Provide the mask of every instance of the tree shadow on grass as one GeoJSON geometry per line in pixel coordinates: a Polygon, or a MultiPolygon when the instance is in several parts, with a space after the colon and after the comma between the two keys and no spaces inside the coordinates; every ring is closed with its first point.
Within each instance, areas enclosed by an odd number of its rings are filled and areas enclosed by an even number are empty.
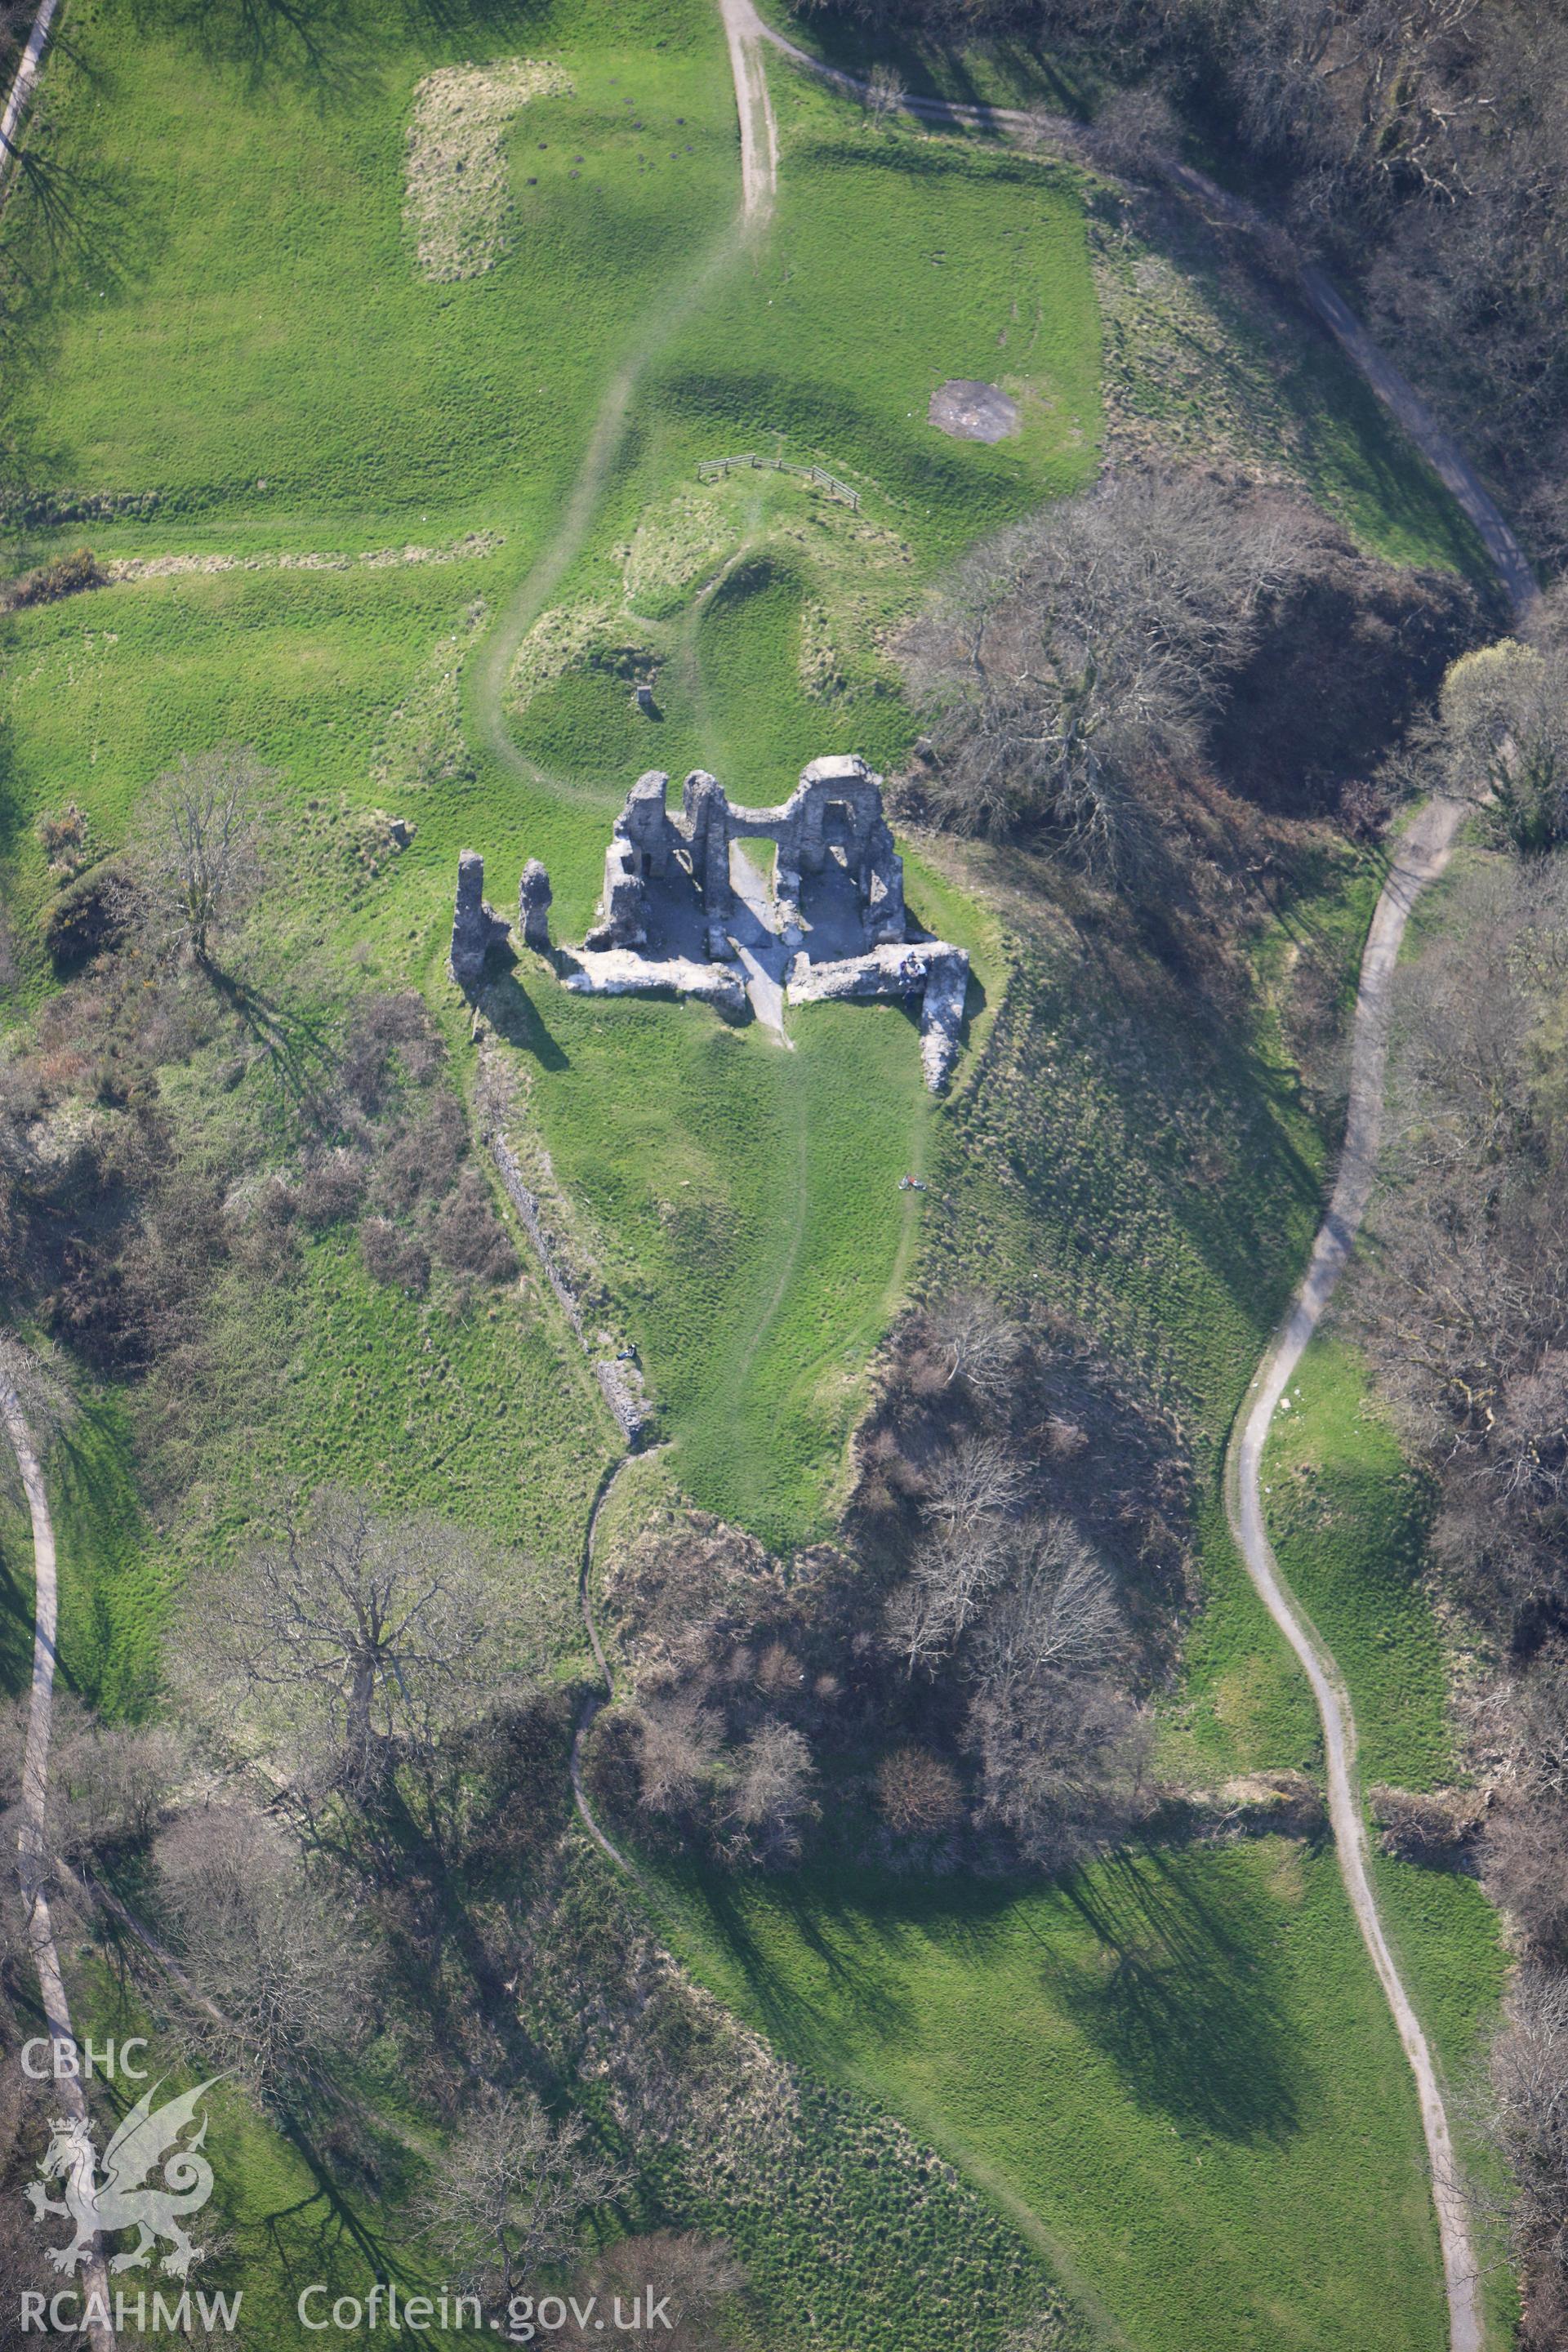
{"type": "MultiPolygon", "coordinates": [[[[226,2159],[215,2167],[221,2186],[206,2219],[210,2244],[198,2278],[207,2293],[242,2288],[258,2267],[255,2248],[265,2246],[268,2276],[284,2283],[290,2297],[311,2283],[351,2288],[366,2274],[417,2289],[424,2281],[407,2261],[403,2231],[394,2234],[363,2210],[368,2200],[351,2197],[335,2176],[327,2137],[333,2115],[342,2113],[330,2090],[311,2095],[293,2086],[277,2091],[259,2110],[245,2116],[245,2094],[230,2091],[226,2095],[233,2104],[211,2117],[213,2145],[223,2149],[226,2159]],[[237,2216],[233,2195],[244,2175],[234,2144],[234,2126],[243,2116],[248,2135],[275,2135],[292,2147],[314,2186],[300,2194],[267,2203],[252,2216],[237,2216]],[[216,2243],[210,2238],[213,2221],[221,2223],[216,2243]]],[[[122,2121],[144,2085],[100,2073],[94,2076],[94,2102],[100,2109],[104,2134],[122,2121]]],[[[181,2048],[168,2088],[211,2074],[221,2082],[226,2072],[215,2056],[181,2048]]],[[[121,1977],[118,2000],[101,2022],[121,2032],[148,2031],[149,2020],[137,1997],[127,2005],[125,1979],[121,1977]]],[[[30,1984],[20,1989],[24,2011],[41,2019],[30,1984]]],[[[168,2039],[158,2033],[153,2044],[157,2059],[172,2053],[168,2039]]],[[[153,2026],[163,2021],[155,2009],[153,2026]]]]}
{"type": "Polygon", "coordinates": [[[209,963],[205,969],[214,986],[247,1033],[265,1049],[266,1065],[289,1108],[314,1128],[322,1126],[329,1118],[336,1063],[324,1018],[294,1010],[238,977],[209,963]]]}
{"type": "Polygon", "coordinates": [[[1304,2067],[1268,1962],[1194,1885],[1192,1874],[1156,1852],[1126,1852],[1060,1883],[1058,1896],[1091,1929],[1100,1948],[1092,1956],[1047,1948],[1044,1979],[1061,2008],[1115,2063],[1137,2104],[1165,2113],[1179,2125],[1243,2142],[1284,2139],[1298,2128],[1304,2067]]]}
{"type": "Polygon", "coordinates": [[[466,33],[480,37],[501,26],[520,31],[529,19],[545,12],[540,0],[132,0],[137,24],[188,36],[206,63],[237,70],[253,93],[282,83],[308,90],[322,108],[351,102],[374,81],[389,52],[405,45],[412,35],[450,42],[466,33]]]}
{"type": "Polygon", "coordinates": [[[836,2014],[852,2011],[855,2033],[864,2030],[883,2042],[907,2042],[920,2035],[919,2003],[895,1980],[900,1961],[915,1959],[931,1939],[939,1942],[943,1953],[979,1971],[1006,1936],[1019,1889],[1016,1883],[961,1878],[931,1883],[858,1868],[844,1870],[816,1868],[768,1883],[768,1909],[787,1923],[792,1943],[808,1955],[819,1975],[820,1991],[782,1969],[752,1929],[751,1907],[727,1873],[701,1869],[683,1877],[686,1890],[707,1917],[742,1976],[765,2029],[795,2055],[822,2060],[841,2053],[845,2035],[836,2014]]]}
{"type": "Polygon", "coordinates": [[[886,1974],[887,1948],[905,1941],[909,1929],[891,1911],[878,1911],[844,1899],[830,1878],[813,1873],[806,1883],[780,1879],[768,1886],[768,1906],[787,1919],[792,1937],[812,1958],[825,1979],[820,1998],[780,1967],[752,1927],[751,1908],[731,1879],[720,1870],[703,1870],[688,1877],[687,1887],[744,1980],[751,2003],[770,2036],[796,2058],[830,2059],[840,2040],[827,2006],[848,2007],[885,2040],[917,2032],[918,2020],[908,1999],[889,1986],[886,1974]]]}
{"type": "Polygon", "coordinates": [[[127,247],[132,217],[132,187],[125,173],[50,152],[46,145],[22,147],[16,163],[16,184],[28,197],[29,234],[24,244],[13,238],[7,248],[7,306],[13,331],[26,324],[59,279],[74,282],[90,263],[95,290],[124,292],[132,270],[127,247]]]}
{"type": "MultiPolygon", "coordinates": [[[[1152,961],[1124,931],[1079,919],[1081,962],[1071,984],[1050,950],[1020,960],[1011,1000],[1019,1071],[1039,1070],[1038,1086],[1052,1088],[1051,1064],[1061,1035],[1092,1062],[1133,1160],[1147,1171],[1148,1194],[1171,1231],[1244,1313],[1285,1286],[1290,1266],[1280,1262],[1280,1225],[1292,1213],[1317,1211],[1323,1198],[1322,1172],[1302,1148],[1304,1111],[1297,1074],[1274,1059],[1249,1016],[1173,973],[1156,945],[1152,961]],[[1194,1181],[1196,1141],[1220,1151],[1226,1165],[1223,1181],[1194,1181]]],[[[1077,1133],[1070,1104],[1056,1110],[1047,1134],[1024,1131],[1031,1150],[1013,1154],[1016,1176],[1049,1222],[1062,1221],[1059,1157],[1065,1138],[1075,1150],[1100,1149],[1089,1129],[1077,1133]]],[[[1096,1249],[1105,1245],[1110,1203],[1090,1198],[1079,1208],[1081,1239],[1096,1249]]]]}
{"type": "Polygon", "coordinates": [[[33,130],[16,156],[11,195],[0,230],[0,526],[9,531],[56,520],[52,500],[39,485],[68,475],[74,454],[58,443],[38,414],[38,404],[67,317],[91,308],[100,325],[97,304],[108,301],[111,313],[142,279],[165,232],[161,215],[139,203],[137,180],[126,167],[50,145],[47,124],[33,130]]]}
{"type": "Polygon", "coordinates": [[[133,17],[140,26],[187,36],[207,65],[237,70],[252,94],[280,84],[308,90],[323,109],[353,101],[372,81],[384,51],[405,29],[398,10],[376,5],[374,0],[134,0],[133,17]]]}
{"type": "Polygon", "coordinates": [[[116,1399],[90,1394],[82,1397],[52,1447],[50,1466],[63,1559],[70,1560],[68,1625],[58,1670],[64,1684],[111,1717],[139,1719],[150,1705],[157,1681],[156,1650],[150,1628],[139,1629],[136,1620],[153,1599],[145,1576],[145,1522],[132,1465],[129,1428],[116,1399]]]}
{"type": "Polygon", "coordinates": [[[23,1585],[19,1541],[15,1554],[9,1542],[0,1542],[0,1692],[19,1693],[28,1687],[34,1632],[34,1609],[30,1578],[23,1585]]]}

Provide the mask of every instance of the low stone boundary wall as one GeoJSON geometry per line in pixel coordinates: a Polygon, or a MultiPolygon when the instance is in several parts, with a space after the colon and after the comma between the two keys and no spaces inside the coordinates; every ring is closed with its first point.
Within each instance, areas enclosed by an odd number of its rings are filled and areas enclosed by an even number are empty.
{"type": "Polygon", "coordinates": [[[554,1293],[590,1362],[595,1378],[630,1450],[638,1451],[652,1428],[654,1417],[641,1393],[641,1376],[636,1366],[594,1354],[585,1328],[582,1307],[542,1216],[541,1202],[524,1181],[519,1163],[499,1129],[489,1129],[487,1138],[503,1187],[525,1231],[554,1293]]]}
{"type": "Polygon", "coordinates": [[[745,1012],[746,997],[743,982],[734,966],[697,962],[684,958],[655,959],[625,949],[562,950],[556,965],[566,988],[576,993],[604,995],[668,992],[706,1002],[727,1018],[737,1019],[745,1012]]]}

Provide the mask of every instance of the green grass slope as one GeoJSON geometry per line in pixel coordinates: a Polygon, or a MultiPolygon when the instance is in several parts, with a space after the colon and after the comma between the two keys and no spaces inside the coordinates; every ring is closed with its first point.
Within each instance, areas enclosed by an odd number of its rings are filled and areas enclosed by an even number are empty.
{"type": "Polygon", "coordinates": [[[839,2068],[890,2104],[992,2189],[1047,2249],[1108,2342],[1163,2352],[1224,2345],[1250,2352],[1433,2351],[1445,2338],[1441,2290],[1420,2133],[1403,2055],[1343,1901],[1333,1857],[1272,1842],[1206,1854],[1132,1853],[1048,1889],[932,1884],[814,1873],[782,1885],[701,1882],[678,1893],[690,1953],[713,1984],[805,2063],[839,2068]]]}
{"type": "Polygon", "coordinates": [[[1266,1506],[1271,1539],[1285,1575],[1337,1661],[1353,1696],[1358,1726],[1360,1764],[1364,1777],[1418,1790],[1443,1784],[1453,1765],[1442,1642],[1421,1578],[1431,1506],[1424,1484],[1403,1457],[1394,1432],[1371,1395],[1363,1364],[1344,1343],[1321,1337],[1309,1350],[1284,1409],[1276,1415],[1265,1461],[1266,1506]]]}
{"type": "MultiPolygon", "coordinates": [[[[277,540],[331,520],[357,541],[386,523],[416,532],[429,510],[472,523],[523,509],[542,528],[579,448],[582,418],[657,284],[675,278],[733,211],[736,137],[730,75],[712,12],[695,0],[568,0],[561,6],[300,13],[309,40],[291,39],[285,12],[203,9],[174,29],[130,0],[81,0],[50,66],[47,99],[69,243],[37,306],[41,369],[20,398],[27,483],[40,497],[149,500],[135,537],[202,524],[277,540]],[[405,127],[416,79],[437,65],[522,54],[562,65],[574,93],[530,101],[510,134],[516,201],[510,250],[494,269],[461,283],[430,283],[419,275],[402,210],[405,127]],[[273,47],[258,63],[244,52],[247,20],[273,47]]],[[[36,272],[60,235],[44,209],[23,200],[7,210],[3,240],[36,272]]]]}

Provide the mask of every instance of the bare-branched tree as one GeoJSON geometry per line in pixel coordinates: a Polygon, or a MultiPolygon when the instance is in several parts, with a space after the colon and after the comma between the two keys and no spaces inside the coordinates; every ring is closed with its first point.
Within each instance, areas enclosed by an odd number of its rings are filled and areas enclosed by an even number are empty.
{"type": "Polygon", "coordinates": [[[895,1591],[888,1609],[889,1639],[910,1667],[930,1666],[949,1654],[968,1626],[983,1595],[995,1584],[1006,1566],[1011,1518],[1024,1497],[1027,1480],[1022,1465],[1003,1440],[971,1435],[941,1457],[929,1476],[925,1533],[915,1553],[909,1580],[895,1591]]]}
{"type": "Polygon", "coordinates": [[[1022,1334],[994,1299],[983,1291],[966,1290],[946,1296],[931,1309],[932,1333],[948,1357],[948,1381],[963,1380],[979,1399],[989,1402],[1005,1396],[1012,1381],[1022,1349],[1022,1334]]]}
{"type": "Polygon", "coordinates": [[[1147,1746],[1146,1726],[1105,1674],[1122,1644],[1123,1626],[1109,1574],[1068,1523],[1058,1517],[1020,1530],[1012,1578],[979,1620],[967,1655],[974,1686],[967,1734],[981,1776],[981,1818],[1006,1827],[1028,1859],[1054,1867],[1124,1833],[1141,1801],[1147,1746]]]}
{"type": "Polygon", "coordinates": [[[1568,1131],[1549,1051],[1568,970],[1568,864],[1551,858],[1491,864],[1459,879],[1443,936],[1415,963],[1402,989],[1394,1070],[1394,1138],[1373,1218],[1377,1244],[1357,1291],[1358,1309],[1387,1388],[1438,1466],[1445,1491],[1439,1548],[1472,1551],[1485,1574],[1464,1576],[1471,1602],[1494,1619],[1538,1579],[1568,1486],[1568,1131]]]}
{"type": "Polygon", "coordinates": [[[889,1828],[900,1835],[937,1835],[954,1827],[963,1816],[962,1792],[957,1775],[946,1760],[927,1748],[907,1745],[889,1751],[879,1762],[876,1776],[877,1802],[889,1828]]]}
{"type": "Polygon", "coordinates": [[[425,2202],[426,2230],[454,2266],[461,2287],[500,2305],[543,2265],[562,2263],[574,2254],[583,2216],[617,2193],[625,2179],[622,2167],[594,2146],[581,2119],[552,2120],[531,2092],[489,2088],[462,2116],[435,2171],[425,2202]]]}
{"type": "Polygon", "coordinates": [[[713,1778],[722,1741],[724,1725],[716,1710],[704,1703],[700,1691],[679,1691],[647,1696],[640,1707],[640,1788],[643,1805],[655,1813],[680,1813],[689,1809],[713,1778]]]}
{"type": "Polygon", "coordinates": [[[153,785],[138,825],[134,859],[153,901],[203,968],[212,968],[219,938],[253,902],[263,882],[262,853],[268,793],[273,777],[250,749],[230,747],[181,759],[153,785]]]}
{"type": "Polygon", "coordinates": [[[431,1756],[441,1729],[496,1700],[530,1651],[529,1614],[541,1611],[536,1577],[486,1540],[430,1517],[382,1517],[365,1496],[327,1486],[309,1505],[288,1504],[281,1538],[200,1581],[186,1612],[187,1677],[251,1699],[263,1724],[275,1715],[327,1781],[362,1798],[373,1790],[401,1755],[431,1756]],[[508,1660],[497,1656],[504,1628],[508,1660]]]}
{"type": "Polygon", "coordinates": [[[1510,2229],[1514,2251],[1527,2279],[1527,2317],[1531,2342],[1542,2347],[1562,2341],[1568,2324],[1568,1977],[1530,1967],[1520,1973],[1508,1999],[1505,2027],[1495,2042],[1491,2057],[1492,2131],[1511,2175],[1510,2229]]]}
{"type": "Polygon", "coordinates": [[[733,1777],[726,1810],[730,1850],[735,1857],[776,1864],[798,1857],[804,1827],[817,1811],[813,1795],[814,1770],[809,1745],[803,1735],[792,1727],[770,1719],[757,1727],[733,1758],[733,1777]]]}
{"type": "MultiPolygon", "coordinates": [[[[34,1447],[40,1456],[47,1452],[53,1439],[75,1419],[76,1404],[53,1349],[31,1349],[8,1333],[0,1333],[0,1390],[14,1398],[34,1447]]],[[[11,1450],[0,1428],[0,1454],[9,1460],[11,1450]]],[[[0,1151],[5,1146],[0,1135],[0,1151]]]]}
{"type": "MultiPolygon", "coordinates": [[[[46,1799],[46,1834],[50,1852],[75,1864],[91,1864],[146,1843],[153,1835],[177,1777],[181,1751],[174,1736],[166,1727],[105,1726],[75,1694],[58,1690],[54,1698],[49,1773],[46,1799]]],[[[25,1697],[0,1717],[0,1805],[11,1807],[19,1800],[28,1711],[25,1697]]]]}
{"type": "Polygon", "coordinates": [[[572,2299],[572,2314],[562,2343],[570,2347],[603,2347],[605,2313],[658,2310],[666,2317],[679,2352],[728,2352],[734,2340],[725,2324],[725,2308],[745,2286],[745,2273],[724,2243],[692,2233],[660,2232],[620,2240],[590,2264],[572,2299]]]}
{"type": "Polygon", "coordinates": [[[868,82],[865,102],[868,112],[879,119],[895,115],[904,105],[906,94],[897,72],[889,65],[879,64],[873,68],[868,82]]]}
{"type": "Polygon", "coordinates": [[[243,1811],[216,1807],[185,1813],[159,1839],[155,1852],[159,1895],[189,1974],[223,2021],[205,2010],[192,2011],[190,2028],[261,2087],[312,2077],[336,2054],[360,2039],[366,2020],[368,1965],[339,1890],[320,1886],[311,1879],[293,1843],[279,1824],[243,1811]]]}
{"type": "Polygon", "coordinates": [[[1535,1958],[1558,1969],[1568,1969],[1568,1809],[1561,1802],[1513,1801],[1496,1806],[1488,1819],[1481,1842],[1481,1864],[1491,1895],[1511,1918],[1518,1937],[1535,1958]]]}
{"type": "Polygon", "coordinates": [[[934,809],[957,829],[994,835],[1038,824],[1083,864],[1110,877],[1129,875],[1148,862],[1156,835],[1145,787],[1150,769],[1194,752],[1219,677],[1246,649],[1261,593],[1289,578],[1295,562],[1286,512],[1240,498],[1205,478],[1128,474],[1102,490],[1056,505],[978,550],[901,646],[911,692],[929,716],[924,782],[934,809]]]}
{"type": "Polygon", "coordinates": [[[1008,1591],[987,1611],[978,1627],[973,1647],[977,1678],[987,1696],[1003,1700],[1046,1677],[1095,1673],[1111,1664],[1122,1644],[1125,1626],[1109,1571],[1067,1520],[1057,1517],[1019,1528],[1010,1548],[1008,1591]]]}

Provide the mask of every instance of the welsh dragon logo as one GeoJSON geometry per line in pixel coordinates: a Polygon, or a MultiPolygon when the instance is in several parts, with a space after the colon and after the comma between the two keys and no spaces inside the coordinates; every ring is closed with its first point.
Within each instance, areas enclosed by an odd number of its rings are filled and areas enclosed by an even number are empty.
{"type": "Polygon", "coordinates": [[[138,2231],[138,2243],[110,2259],[109,2269],[115,2273],[146,2265],[157,2242],[167,2240],[171,2250],[161,2260],[162,2272],[184,2278],[205,2250],[193,2245],[181,2222],[205,2207],[214,2187],[213,2168],[199,2152],[206,2137],[207,2118],[204,2113],[195,2137],[181,2147],[181,2137],[195,2120],[199,2104],[217,2076],[154,2109],[158,2084],[148,2090],[119,2126],[104,2152],[100,2179],[88,2120],[75,2117],[54,2117],[50,2142],[39,2167],[40,2176],[24,2192],[37,2219],[57,2214],[74,2222],[75,2234],[70,2242],[47,2252],[53,2268],[67,2274],[87,2263],[95,2233],[108,2240],[125,2231],[138,2231]],[[44,2184],[58,2179],[65,2183],[61,2199],[49,2199],[44,2184]],[[162,2168],[163,2186],[147,2186],[150,2174],[162,2168]]]}

